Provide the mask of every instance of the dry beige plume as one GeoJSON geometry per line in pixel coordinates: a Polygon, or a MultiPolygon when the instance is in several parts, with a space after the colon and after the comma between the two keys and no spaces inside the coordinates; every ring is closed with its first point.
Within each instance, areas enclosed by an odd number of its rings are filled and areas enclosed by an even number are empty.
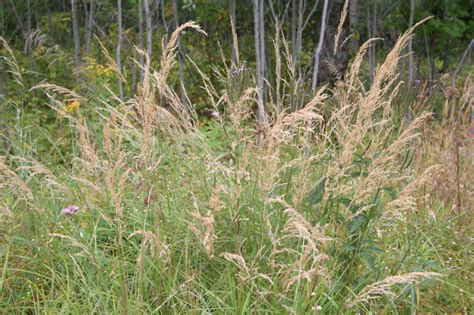
{"type": "Polygon", "coordinates": [[[346,305],[349,309],[359,304],[365,304],[370,302],[383,296],[395,297],[396,295],[391,289],[392,285],[403,284],[411,284],[418,283],[427,278],[436,278],[441,277],[441,274],[433,272],[413,272],[408,274],[392,276],[367,286],[358,293],[356,297],[351,297],[346,300],[346,305]]]}
{"type": "Polygon", "coordinates": [[[74,91],[58,85],[46,82],[42,82],[34,86],[29,90],[31,91],[37,89],[41,89],[46,91],[47,92],[53,92],[62,96],[65,97],[65,101],[69,102],[70,101],[79,100],[79,101],[83,99],[84,98],[74,91]]]}
{"type": "Polygon", "coordinates": [[[263,279],[267,281],[271,284],[273,283],[270,277],[264,274],[260,273],[254,268],[248,266],[245,260],[241,255],[232,253],[223,253],[219,255],[228,261],[233,263],[239,270],[238,275],[239,279],[243,282],[251,281],[258,278],[263,279]]]}
{"type": "Polygon", "coordinates": [[[0,43],[2,43],[4,47],[10,56],[11,57],[4,56],[0,56],[5,62],[9,68],[8,73],[12,74],[12,75],[14,79],[12,80],[22,87],[24,87],[22,74],[16,58],[12,50],[5,39],[4,38],[0,36],[0,43]]]}
{"type": "Polygon", "coordinates": [[[32,192],[25,182],[20,178],[18,174],[9,167],[6,163],[4,157],[0,156],[0,188],[8,187],[18,194],[22,194],[27,201],[33,201],[34,197],[32,192]]]}

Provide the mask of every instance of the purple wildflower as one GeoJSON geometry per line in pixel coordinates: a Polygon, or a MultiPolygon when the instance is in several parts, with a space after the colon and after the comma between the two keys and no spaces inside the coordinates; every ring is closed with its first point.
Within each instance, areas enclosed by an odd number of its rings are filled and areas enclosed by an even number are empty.
{"type": "Polygon", "coordinates": [[[79,206],[73,205],[71,205],[67,207],[62,209],[60,213],[62,215],[68,216],[71,215],[75,215],[79,209],[79,206]]]}
{"type": "Polygon", "coordinates": [[[212,111],[210,114],[212,118],[217,119],[220,117],[220,113],[216,111],[212,111]]]}

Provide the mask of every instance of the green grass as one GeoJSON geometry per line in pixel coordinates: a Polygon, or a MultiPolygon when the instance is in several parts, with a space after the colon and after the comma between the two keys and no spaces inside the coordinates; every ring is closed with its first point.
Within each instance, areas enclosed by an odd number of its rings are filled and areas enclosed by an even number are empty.
{"type": "MultiPolygon", "coordinates": [[[[409,313],[414,312],[455,312],[469,309],[471,303],[472,243],[468,223],[469,212],[456,213],[441,205],[435,209],[436,220],[430,217],[421,204],[418,211],[406,214],[405,222],[392,222],[386,226],[380,223],[381,213],[369,214],[362,223],[344,220],[338,210],[341,204],[334,200],[323,202],[320,196],[311,201],[303,201],[298,209],[311,224],[323,226],[324,233],[331,239],[318,250],[329,256],[319,271],[288,286],[284,268],[271,268],[268,259],[272,248],[267,219],[275,232],[282,233],[288,219],[282,206],[264,202],[264,193],[257,184],[262,179],[257,166],[239,156],[234,160],[222,161],[229,170],[224,173],[206,163],[213,152],[201,152],[186,141],[167,144],[165,138],[157,142],[156,155],[162,158],[158,167],[150,173],[142,170],[132,171],[127,179],[121,202],[123,216],[120,220],[107,222],[103,217],[114,218],[115,210],[109,191],[99,195],[71,180],[74,170],[60,167],[52,171],[68,189],[60,192],[50,189],[40,176],[27,184],[35,196],[28,203],[11,192],[3,192],[3,200],[11,210],[11,217],[5,215],[0,256],[2,261],[1,308],[4,312],[65,313],[109,313],[122,312],[137,313],[228,312],[237,313],[262,312],[285,313],[292,311],[301,314],[321,308],[322,313],[366,311],[409,313]],[[395,286],[396,295],[352,308],[345,308],[345,302],[367,285],[391,275],[404,274],[418,271],[434,271],[444,276],[439,279],[395,286]],[[207,203],[215,186],[223,187],[219,197],[223,208],[215,213],[213,254],[207,253],[201,242],[202,238],[189,228],[192,221],[203,235],[206,229],[192,216],[193,208],[204,216],[209,209],[207,203]],[[240,254],[246,259],[247,271],[220,256],[224,252],[240,254]],[[69,204],[78,204],[82,209],[73,218],[59,216],[60,209],[69,204]],[[136,189],[142,177],[146,177],[150,191],[136,189]],[[248,174],[239,178],[237,171],[242,163],[250,163],[245,168],[248,174]],[[151,232],[154,236],[146,238],[139,234],[131,235],[139,230],[151,232]],[[148,206],[143,202],[148,193],[154,195],[148,206]],[[56,238],[50,234],[65,235],[56,238]]],[[[297,166],[278,176],[272,195],[284,195],[287,201],[302,188],[293,178],[299,176],[297,166]]],[[[310,163],[312,172],[304,175],[316,189],[323,189],[315,180],[325,164],[317,160],[310,163]]],[[[283,240],[282,247],[298,251],[303,250],[307,239],[290,239],[283,240]]],[[[281,253],[277,263],[293,266],[300,255],[293,253],[281,253]]],[[[260,158],[258,153],[250,153],[253,159],[260,158]]]]}

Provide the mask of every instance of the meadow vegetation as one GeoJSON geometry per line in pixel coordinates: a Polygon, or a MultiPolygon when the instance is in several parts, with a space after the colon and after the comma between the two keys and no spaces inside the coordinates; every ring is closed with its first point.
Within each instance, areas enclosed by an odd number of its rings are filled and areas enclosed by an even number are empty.
{"type": "Polygon", "coordinates": [[[29,86],[25,81],[36,74],[21,69],[7,42],[2,39],[5,66],[21,99],[45,98],[55,117],[55,129],[45,132],[30,123],[20,100],[9,118],[16,130],[7,138],[11,149],[0,157],[0,309],[6,313],[229,313],[322,314],[381,313],[471,313],[473,302],[473,144],[468,129],[471,122],[473,88],[470,74],[458,80],[454,86],[426,95],[421,87],[411,87],[400,78],[400,64],[413,28],[404,33],[377,68],[370,87],[363,78],[363,60],[374,39],[363,44],[344,75],[333,84],[319,87],[313,95],[299,80],[285,40],[275,44],[277,93],[267,101],[265,122],[258,124],[254,115],[258,91],[253,77],[241,62],[234,68],[226,56],[209,71],[192,64],[201,76],[200,89],[212,111],[209,117],[198,115],[189,99],[185,103],[169,82],[170,70],[175,66],[179,32],[205,33],[194,21],[177,28],[164,47],[158,65],[152,67],[145,51],[136,52],[144,58],[143,79],[130,99],[122,100],[108,83],[121,77],[127,91],[128,81],[105,47],[101,47],[107,63],[90,62],[77,72],[90,87],[74,90],[46,81],[29,86]],[[309,95],[302,105],[290,96],[309,95]],[[410,106],[413,117],[407,120],[406,109],[410,106]],[[54,130],[62,130],[57,139],[54,130]]]}

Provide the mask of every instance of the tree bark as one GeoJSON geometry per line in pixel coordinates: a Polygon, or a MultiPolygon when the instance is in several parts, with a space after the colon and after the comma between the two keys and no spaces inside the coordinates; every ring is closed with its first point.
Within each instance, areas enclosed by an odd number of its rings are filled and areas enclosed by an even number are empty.
{"type": "Polygon", "coordinates": [[[90,0],[90,5],[88,19],[87,27],[86,40],[86,55],[90,55],[91,45],[91,41],[93,30],[94,23],[95,7],[95,0],[90,0]]]}
{"type": "Polygon", "coordinates": [[[3,0],[0,0],[0,8],[1,24],[0,26],[1,30],[1,36],[4,37],[5,37],[4,24],[5,24],[4,17],[4,4],[3,0]]]}
{"type": "MultiPolygon", "coordinates": [[[[179,66],[180,88],[180,96],[182,104],[186,109],[187,107],[187,103],[185,94],[184,81],[184,65],[182,48],[181,41],[181,35],[179,35],[178,38],[178,58],[179,66]]],[[[178,28],[179,24],[178,9],[177,4],[177,0],[173,0],[174,21],[175,27],[176,28],[178,28]]]]}
{"type": "MultiPolygon", "coordinates": [[[[373,50],[372,48],[374,44],[373,42],[372,45],[368,50],[369,68],[370,66],[369,75],[369,81],[371,85],[374,79],[374,61],[373,50]]],[[[370,4],[367,8],[367,21],[368,37],[369,39],[374,37],[373,32],[371,20],[371,13],[370,4]]]]}
{"type": "MultiPolygon", "coordinates": [[[[409,58],[408,79],[410,85],[413,79],[413,62],[414,58],[413,51],[413,37],[411,37],[408,42],[409,58]]],[[[414,11],[415,7],[414,4],[414,0],[410,0],[410,9],[409,24],[409,28],[413,27],[414,17],[414,11]]]]}
{"type": "Polygon", "coordinates": [[[31,1],[29,0],[27,0],[27,29],[28,35],[31,31],[32,23],[32,18],[31,1]]]}
{"type": "Polygon", "coordinates": [[[291,31],[292,59],[294,63],[296,59],[296,55],[297,29],[297,1],[299,0],[291,0],[291,31]]]}
{"type": "Polygon", "coordinates": [[[147,30],[147,53],[150,59],[152,58],[152,37],[153,33],[152,26],[152,16],[149,5],[148,0],[143,0],[144,7],[146,20],[147,30]]]}
{"type": "Polygon", "coordinates": [[[316,90],[318,79],[319,66],[320,60],[320,56],[324,40],[324,37],[326,25],[326,20],[328,5],[328,0],[324,0],[322,17],[321,20],[321,27],[318,45],[315,47],[314,60],[313,73],[311,87],[312,92],[315,92],[316,90]]]}
{"type": "Polygon", "coordinates": [[[298,74],[301,78],[301,68],[299,63],[298,62],[298,57],[301,51],[302,45],[303,23],[303,17],[305,9],[304,5],[303,0],[299,0],[298,5],[297,27],[296,32],[296,45],[295,60],[295,64],[298,71],[298,74]]]}
{"type": "Polygon", "coordinates": [[[263,97],[263,101],[265,102],[265,74],[266,64],[265,43],[265,37],[264,16],[264,0],[260,0],[259,14],[259,18],[260,28],[259,26],[260,34],[260,38],[259,36],[261,49],[260,48],[261,69],[261,73],[263,97]]]}
{"type": "Polygon", "coordinates": [[[77,11],[77,0],[71,0],[72,19],[73,27],[73,32],[75,51],[75,56],[76,64],[79,68],[80,67],[82,62],[81,50],[80,39],[79,27],[77,11]]]}
{"type": "MultiPolygon", "coordinates": [[[[370,81],[371,85],[374,80],[375,76],[376,55],[376,42],[375,42],[371,45],[370,50],[371,54],[370,63],[370,81]]],[[[373,9],[371,22],[369,19],[369,24],[371,24],[371,37],[374,37],[373,38],[377,36],[377,30],[376,26],[377,12],[376,1],[374,1],[373,4],[373,9]]]]}
{"type": "MultiPolygon", "coordinates": [[[[117,17],[118,21],[118,39],[116,53],[116,61],[120,72],[122,72],[121,53],[123,38],[122,14],[122,2],[121,0],[117,0],[118,9],[118,13],[117,17]]],[[[123,87],[123,83],[121,78],[119,77],[118,82],[119,96],[122,101],[124,96],[123,87]]]]}
{"type": "Polygon", "coordinates": [[[358,0],[350,0],[349,7],[349,25],[350,33],[352,34],[351,43],[351,53],[355,53],[359,50],[358,43],[359,35],[355,32],[357,32],[357,26],[359,18],[358,5],[358,0]]]}
{"type": "Polygon", "coordinates": [[[264,37],[264,24],[263,7],[264,3],[263,0],[252,0],[253,5],[254,21],[255,44],[256,58],[256,68],[257,91],[258,95],[257,106],[257,117],[259,129],[258,134],[258,140],[260,144],[263,139],[263,131],[262,129],[264,121],[265,115],[264,104],[264,98],[265,88],[264,83],[265,65],[264,58],[265,54],[264,37]]]}
{"type": "Polygon", "coordinates": [[[165,1],[162,1],[161,9],[162,13],[163,26],[165,30],[166,38],[165,38],[167,42],[167,38],[169,31],[169,26],[167,22],[166,21],[165,5],[165,1]]]}
{"type": "MultiPolygon", "coordinates": [[[[142,52],[144,49],[144,40],[143,19],[143,0],[138,0],[138,16],[139,22],[138,20],[139,32],[139,48],[142,52]]],[[[144,79],[143,78],[144,57],[142,53],[141,52],[139,56],[140,70],[140,80],[144,79]]]]}

